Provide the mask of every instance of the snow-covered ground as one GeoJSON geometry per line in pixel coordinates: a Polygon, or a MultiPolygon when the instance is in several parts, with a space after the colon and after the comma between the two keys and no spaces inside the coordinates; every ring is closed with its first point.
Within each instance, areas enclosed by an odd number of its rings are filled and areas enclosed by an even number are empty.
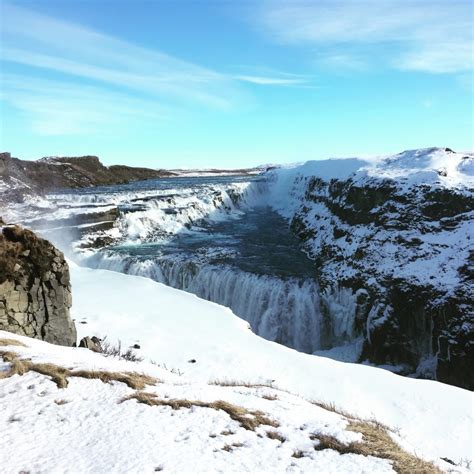
{"type": "Polygon", "coordinates": [[[373,417],[390,426],[400,428],[401,435],[421,452],[433,457],[444,456],[458,460],[471,457],[473,420],[472,408],[473,396],[469,391],[435,382],[401,377],[380,369],[354,364],[346,364],[319,357],[303,354],[258,337],[251,332],[247,323],[238,318],[228,309],[144,278],[102,270],[91,270],[72,265],[72,283],[74,290],[73,316],[76,320],[80,337],[87,335],[107,336],[111,340],[120,339],[126,347],[138,343],[141,347],[140,354],[184,373],[187,379],[206,383],[216,379],[237,380],[254,383],[269,383],[309,399],[333,404],[347,411],[365,417],[373,417]]]}
{"type": "MultiPolygon", "coordinates": [[[[333,436],[345,443],[362,440],[361,434],[347,430],[348,419],[308,402],[297,396],[266,387],[228,387],[191,381],[185,376],[178,376],[149,363],[131,363],[101,356],[84,349],[64,348],[16,336],[26,347],[10,346],[7,350],[13,350],[23,358],[31,359],[33,363],[51,363],[74,370],[121,372],[140,372],[156,378],[159,382],[146,386],[145,391],[163,400],[188,400],[212,403],[220,400],[245,409],[265,413],[273,426],[262,424],[254,430],[246,429],[224,411],[213,408],[195,407],[174,410],[168,406],[148,406],[125,398],[136,392],[123,383],[115,382],[111,384],[79,377],[70,377],[67,388],[59,388],[49,378],[34,372],[1,380],[2,411],[0,415],[0,472],[59,473],[138,473],[159,471],[170,472],[375,472],[393,472],[389,461],[374,457],[351,454],[342,456],[331,450],[315,451],[313,434],[318,433],[333,436]],[[282,439],[272,439],[267,432],[278,434],[282,439]],[[299,452],[303,453],[298,459],[293,455],[299,452]]],[[[0,330],[0,338],[11,338],[11,334],[0,330]]],[[[2,370],[8,370],[8,364],[2,363],[2,370]]]]}
{"type": "MultiPolygon", "coordinates": [[[[146,472],[161,469],[172,472],[220,472],[239,471],[262,472],[392,472],[390,461],[353,454],[340,455],[334,450],[315,451],[314,433],[330,435],[345,443],[363,439],[348,428],[350,420],[309,402],[323,402],[364,418],[374,418],[396,429],[391,436],[407,450],[434,461],[445,471],[454,467],[440,460],[443,456],[457,462],[470,459],[472,452],[472,392],[435,382],[403,378],[383,370],[306,355],[260,338],[251,332],[248,325],[225,308],[144,278],[102,270],[85,269],[72,264],[73,310],[80,336],[90,335],[107,336],[110,342],[120,339],[124,348],[137,343],[142,348],[135,352],[146,359],[139,363],[121,361],[95,354],[85,349],[59,347],[0,331],[0,338],[16,338],[28,347],[5,347],[36,363],[47,362],[74,369],[145,373],[159,379],[161,383],[144,389],[162,399],[184,399],[210,402],[221,400],[255,411],[259,410],[278,423],[278,427],[262,425],[254,431],[246,430],[224,412],[209,408],[197,407],[175,411],[167,406],[147,406],[132,400],[119,402],[135,392],[122,383],[105,384],[100,381],[71,377],[67,388],[59,389],[48,377],[32,372],[0,381],[2,408],[0,419],[0,472],[146,472]],[[211,384],[217,380],[265,385],[260,387],[224,386],[211,384]],[[266,431],[275,431],[286,439],[282,442],[268,437],[266,431]]],[[[8,363],[1,363],[2,372],[8,369],[8,363]]],[[[452,472],[465,472],[460,467],[452,472]]]]}

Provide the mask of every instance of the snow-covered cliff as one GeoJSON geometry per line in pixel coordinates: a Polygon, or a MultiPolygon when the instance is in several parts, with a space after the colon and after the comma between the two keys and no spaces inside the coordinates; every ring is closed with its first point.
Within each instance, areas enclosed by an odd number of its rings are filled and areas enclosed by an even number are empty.
{"type": "Polygon", "coordinates": [[[292,230],[304,241],[306,250],[315,261],[318,282],[327,298],[325,311],[329,314],[336,309],[333,295],[343,288],[351,289],[353,303],[353,326],[364,339],[361,360],[394,366],[403,372],[413,372],[473,389],[474,381],[470,369],[474,362],[473,356],[474,315],[472,303],[474,299],[473,281],[474,155],[453,152],[448,149],[431,148],[404,152],[396,155],[362,159],[357,158],[316,161],[272,172],[268,202],[290,221],[292,230]]]}

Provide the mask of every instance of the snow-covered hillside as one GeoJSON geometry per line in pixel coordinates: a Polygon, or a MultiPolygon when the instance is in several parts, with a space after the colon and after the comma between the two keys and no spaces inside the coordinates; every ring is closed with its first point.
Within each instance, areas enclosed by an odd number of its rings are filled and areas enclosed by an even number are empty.
{"type": "MultiPolygon", "coordinates": [[[[81,334],[107,336],[109,340],[121,339],[123,346],[139,344],[138,354],[146,358],[144,362],[134,363],[104,357],[84,349],[60,347],[2,332],[0,339],[16,339],[26,346],[0,347],[1,351],[16,352],[18,359],[31,359],[32,364],[49,363],[64,367],[69,380],[67,388],[60,388],[44,373],[51,373],[51,367],[34,367],[24,375],[14,375],[0,381],[2,397],[1,442],[9,450],[1,450],[0,472],[78,472],[142,472],[155,469],[176,472],[190,471],[341,472],[391,472],[391,463],[385,459],[357,454],[340,454],[324,445],[335,438],[343,444],[370,438],[361,422],[333,412],[331,405],[345,412],[385,423],[396,429],[389,436],[406,450],[433,461],[444,471],[454,467],[440,457],[459,462],[471,456],[473,418],[471,412],[472,394],[467,391],[435,382],[407,379],[379,369],[335,362],[328,359],[305,355],[255,336],[246,324],[227,309],[143,278],[101,270],[85,269],[72,265],[72,282],[75,292],[74,314],[81,334]],[[160,380],[134,389],[119,381],[109,384],[87,378],[101,377],[96,371],[143,373],[160,380]],[[212,404],[219,400],[243,408],[248,412],[261,412],[265,419],[253,429],[242,423],[229,406],[212,404]],[[177,411],[168,406],[175,400],[193,400],[191,404],[177,411]],[[159,406],[140,404],[130,395],[159,406]],[[143,398],[137,391],[155,394],[143,398]],[[80,372],[95,370],[96,376],[80,372]]],[[[8,354],[0,372],[4,378],[11,366],[12,355],[8,354]]]]}

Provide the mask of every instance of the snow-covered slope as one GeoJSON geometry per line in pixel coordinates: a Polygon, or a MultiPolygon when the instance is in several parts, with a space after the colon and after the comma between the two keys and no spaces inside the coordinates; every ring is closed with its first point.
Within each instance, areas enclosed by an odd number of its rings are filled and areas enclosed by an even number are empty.
{"type": "Polygon", "coordinates": [[[202,383],[214,380],[237,380],[253,383],[271,383],[275,386],[308,399],[333,404],[337,407],[360,416],[376,419],[400,430],[400,435],[417,449],[418,454],[425,454],[433,458],[447,457],[456,461],[471,457],[473,419],[471,405],[473,398],[470,392],[436,382],[404,378],[383,370],[356,364],[348,364],[300,353],[258,337],[251,332],[246,323],[232,314],[228,309],[144,278],[102,270],[91,270],[72,265],[71,270],[74,299],[73,311],[80,336],[90,335],[107,336],[109,340],[120,339],[125,347],[138,343],[142,347],[138,352],[143,356],[180,371],[188,380],[202,383]]]}
{"type": "MultiPolygon", "coordinates": [[[[192,381],[184,375],[178,376],[155,364],[126,362],[96,354],[85,349],[60,347],[0,331],[0,355],[8,361],[0,364],[0,383],[2,402],[0,418],[0,472],[124,473],[165,472],[315,472],[333,473],[393,472],[397,462],[377,456],[357,454],[357,445],[370,450],[371,442],[365,442],[366,430],[384,430],[307,401],[300,397],[268,386],[229,386],[192,381]],[[339,454],[335,449],[328,449],[330,442],[352,446],[353,454],[339,454]],[[9,375],[22,360],[27,368],[20,374],[9,375]],[[53,380],[52,373],[63,373],[53,380]]],[[[390,433],[385,440],[393,450],[393,441],[403,446],[406,451],[401,454],[401,462],[407,463],[407,453],[414,450],[395,433],[390,433]]],[[[445,469],[451,466],[439,459],[435,464],[445,469]]]]}

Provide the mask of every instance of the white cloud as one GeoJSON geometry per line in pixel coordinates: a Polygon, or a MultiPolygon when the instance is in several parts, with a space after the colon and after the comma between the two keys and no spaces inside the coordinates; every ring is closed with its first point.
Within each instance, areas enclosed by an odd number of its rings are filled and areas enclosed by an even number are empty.
{"type": "Polygon", "coordinates": [[[367,45],[377,45],[381,47],[376,54],[386,56],[386,62],[397,69],[414,70],[435,73],[451,73],[471,70],[473,66],[473,8],[471,0],[320,0],[312,2],[286,2],[279,0],[266,0],[261,6],[259,15],[254,15],[261,27],[277,41],[285,43],[312,45],[320,55],[321,50],[330,58],[342,57],[348,63],[348,57],[357,53],[357,47],[363,52],[367,45]]]}
{"type": "Polygon", "coordinates": [[[122,94],[109,92],[105,89],[77,84],[30,78],[7,74],[2,77],[2,86],[0,98],[5,102],[22,112],[35,134],[47,136],[103,134],[114,130],[119,125],[130,128],[135,121],[141,124],[143,119],[150,124],[169,119],[171,111],[164,107],[158,107],[156,103],[134,99],[122,94]]]}
{"type": "Polygon", "coordinates": [[[288,86],[305,84],[309,81],[299,78],[289,78],[273,77],[269,77],[249,75],[241,75],[239,76],[235,76],[235,78],[241,81],[255,84],[260,85],[275,85],[288,86]]]}
{"type": "Polygon", "coordinates": [[[6,3],[3,7],[3,19],[1,23],[2,45],[1,55],[3,60],[103,82],[157,96],[168,101],[197,102],[213,108],[228,109],[241,103],[246,94],[231,77],[173,57],[161,52],[140,47],[128,42],[64,21],[56,19],[19,7],[6,3]]]}

